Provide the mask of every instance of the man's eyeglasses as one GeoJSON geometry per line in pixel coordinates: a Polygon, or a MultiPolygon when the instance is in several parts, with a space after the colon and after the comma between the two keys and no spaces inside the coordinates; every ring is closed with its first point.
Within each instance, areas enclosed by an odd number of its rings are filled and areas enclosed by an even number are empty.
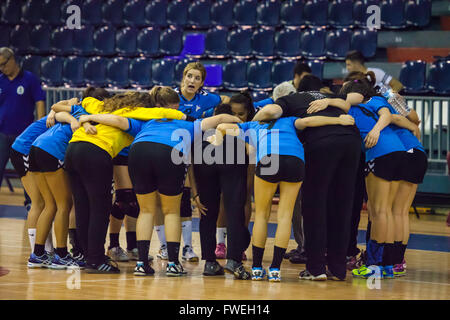
{"type": "Polygon", "coordinates": [[[0,64],[0,68],[4,68],[11,58],[13,56],[10,56],[5,62],[0,64]]]}

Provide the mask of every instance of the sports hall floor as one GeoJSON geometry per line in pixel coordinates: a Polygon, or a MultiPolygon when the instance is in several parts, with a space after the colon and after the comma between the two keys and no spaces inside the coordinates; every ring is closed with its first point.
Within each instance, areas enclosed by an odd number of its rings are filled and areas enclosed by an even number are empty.
{"type": "MultiPolygon", "coordinates": [[[[382,281],[368,285],[366,280],[352,278],[350,272],[345,282],[328,281],[324,282],[300,281],[297,274],[304,269],[304,265],[295,265],[284,259],[282,266],[282,283],[275,283],[234,280],[232,275],[210,278],[202,276],[203,262],[183,264],[188,272],[188,276],[180,278],[170,278],[165,276],[165,263],[157,259],[152,263],[157,273],[152,277],[137,277],[133,275],[134,262],[120,263],[121,273],[117,275],[97,275],[40,269],[29,270],[26,265],[30,250],[25,224],[26,211],[22,205],[23,199],[22,189],[16,189],[15,193],[11,193],[7,188],[1,188],[0,196],[0,300],[71,300],[86,299],[99,300],[104,299],[121,300],[136,299],[159,300],[268,300],[338,299],[351,300],[357,299],[386,300],[418,299],[450,300],[450,228],[446,226],[446,211],[435,215],[421,214],[419,221],[414,214],[410,214],[411,228],[411,240],[406,255],[407,273],[405,277],[382,281]]],[[[276,206],[274,206],[270,221],[266,251],[264,257],[264,267],[270,266],[276,217],[276,206]]],[[[193,247],[196,253],[200,255],[200,246],[198,228],[198,215],[194,217],[193,247]]],[[[359,242],[364,243],[364,231],[367,221],[367,214],[363,211],[360,225],[359,242]]],[[[160,245],[155,232],[151,244],[151,254],[155,256],[160,245]]],[[[249,269],[251,265],[251,247],[246,252],[249,260],[244,263],[249,269]]],[[[125,234],[122,230],[120,239],[122,247],[126,246],[125,234]]],[[[291,238],[288,250],[295,248],[295,242],[291,238]]],[[[223,265],[226,260],[219,260],[223,265]]]]}

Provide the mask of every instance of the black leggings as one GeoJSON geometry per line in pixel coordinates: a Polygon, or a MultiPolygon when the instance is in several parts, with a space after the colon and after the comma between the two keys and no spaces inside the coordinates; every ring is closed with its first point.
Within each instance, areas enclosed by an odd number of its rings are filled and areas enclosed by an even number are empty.
{"type": "Polygon", "coordinates": [[[302,214],[304,219],[305,247],[307,258],[307,263],[306,267],[312,275],[325,274],[327,263],[331,272],[340,279],[345,278],[346,270],[346,256],[349,240],[350,223],[352,212],[355,182],[361,151],[361,140],[358,136],[346,135],[321,138],[305,148],[305,159],[306,167],[305,180],[302,188],[303,198],[302,214]]]}
{"type": "Polygon", "coordinates": [[[197,186],[201,202],[208,209],[206,215],[201,215],[200,222],[200,237],[202,253],[202,259],[208,261],[215,261],[216,235],[216,225],[219,213],[221,192],[223,193],[225,210],[227,222],[227,259],[231,259],[239,262],[242,260],[242,254],[248,247],[250,243],[250,233],[245,224],[245,208],[247,189],[247,165],[221,165],[215,164],[209,165],[204,164],[200,165],[194,165],[194,169],[197,186]]]}
{"type": "Polygon", "coordinates": [[[65,167],[69,174],[74,200],[76,219],[77,233],[88,264],[95,265],[102,263],[104,259],[105,252],[104,247],[112,205],[111,182],[113,178],[113,165],[111,156],[105,151],[93,144],[86,142],[75,142],[69,144],[66,152],[65,167]]]}

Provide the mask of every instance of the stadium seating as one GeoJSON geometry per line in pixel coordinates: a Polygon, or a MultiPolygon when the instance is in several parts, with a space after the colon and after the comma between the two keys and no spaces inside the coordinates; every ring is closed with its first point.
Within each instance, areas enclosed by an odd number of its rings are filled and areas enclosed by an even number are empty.
{"type": "Polygon", "coordinates": [[[70,56],[65,58],[63,63],[62,80],[66,86],[75,87],[79,87],[84,86],[85,79],[84,78],[84,68],[85,58],[77,56],[70,56]]]}
{"type": "Polygon", "coordinates": [[[359,51],[363,54],[365,58],[371,58],[375,56],[377,47],[377,32],[374,30],[364,29],[359,30],[355,30],[352,35],[350,50],[355,50],[359,51]]]}
{"type": "Polygon", "coordinates": [[[123,9],[123,17],[125,25],[130,26],[137,27],[141,27],[145,26],[146,22],[145,17],[145,9],[147,2],[144,0],[130,0],[132,1],[127,1],[123,9]]]}
{"type": "Polygon", "coordinates": [[[181,57],[186,56],[192,58],[201,58],[203,55],[205,51],[205,35],[202,33],[191,33],[185,35],[184,44],[183,49],[180,55],[183,56],[181,57]]]}
{"type": "Polygon", "coordinates": [[[250,58],[252,55],[252,43],[251,39],[253,34],[252,29],[248,28],[237,27],[230,32],[227,39],[228,44],[229,54],[238,58],[250,58]]]}
{"type": "Polygon", "coordinates": [[[14,50],[16,54],[20,54],[19,55],[28,53],[30,46],[30,27],[27,25],[17,25],[11,30],[10,37],[10,47],[14,50]]]}
{"type": "Polygon", "coordinates": [[[167,22],[170,25],[174,25],[183,27],[187,24],[187,20],[189,3],[187,0],[176,0],[178,1],[169,2],[167,8],[166,16],[167,22]]]}
{"type": "Polygon", "coordinates": [[[45,0],[29,0],[24,3],[22,9],[21,22],[27,24],[35,25],[41,23],[42,12],[42,8],[45,2],[45,0]]]}
{"type": "Polygon", "coordinates": [[[381,24],[384,28],[393,29],[400,29],[406,27],[405,12],[405,0],[388,0],[381,3],[381,24]]]}
{"type": "Polygon", "coordinates": [[[310,0],[305,3],[303,10],[304,19],[307,24],[313,26],[323,26],[327,25],[328,7],[328,0],[310,0]]]}
{"type": "Polygon", "coordinates": [[[293,71],[295,66],[295,62],[294,61],[284,60],[278,60],[278,61],[273,62],[271,74],[272,72],[272,76],[271,78],[274,86],[275,86],[285,81],[289,81],[293,79],[293,71]]]}
{"type": "Polygon", "coordinates": [[[450,60],[446,60],[440,60],[433,62],[429,70],[427,80],[427,86],[433,93],[441,95],[450,95],[450,60]]]}
{"type": "Polygon", "coordinates": [[[69,7],[73,5],[77,6],[80,8],[80,12],[81,14],[81,9],[83,5],[83,0],[64,0],[59,8],[61,9],[61,18],[60,25],[66,25],[66,23],[68,19],[73,13],[74,12],[72,9],[68,11],[69,7]]]}
{"type": "Polygon", "coordinates": [[[330,4],[329,8],[328,23],[332,26],[337,28],[348,27],[353,26],[353,8],[354,0],[333,0],[330,4]]]}
{"type": "Polygon", "coordinates": [[[146,7],[145,8],[145,18],[146,24],[150,26],[161,27],[167,27],[166,14],[168,4],[168,0],[155,0],[153,1],[149,1],[146,7]]]}
{"type": "Polygon", "coordinates": [[[152,66],[152,78],[154,85],[171,86],[175,84],[174,73],[175,66],[177,61],[173,59],[160,59],[158,60],[154,60],[152,66]]]}
{"type": "Polygon", "coordinates": [[[210,27],[210,18],[211,4],[211,0],[194,0],[190,5],[188,9],[187,25],[191,27],[191,28],[206,29],[210,27]]]}
{"type": "Polygon", "coordinates": [[[257,0],[238,0],[235,4],[233,9],[234,15],[234,24],[241,26],[256,26],[257,22],[256,18],[257,16],[256,10],[258,2],[257,0]]]}
{"type": "Polygon", "coordinates": [[[234,91],[237,91],[248,88],[247,75],[247,61],[243,60],[232,59],[225,64],[223,71],[223,84],[226,89],[234,91]]]}
{"type": "Polygon", "coordinates": [[[223,74],[222,66],[217,64],[207,64],[205,65],[206,73],[206,77],[204,83],[204,87],[210,90],[219,89],[222,87],[223,79],[222,80],[223,74]]]}
{"type": "Polygon", "coordinates": [[[125,0],[107,0],[103,2],[102,11],[102,18],[103,24],[106,24],[116,26],[122,26],[124,21],[123,13],[125,4],[125,0]]]}
{"type": "Polygon", "coordinates": [[[400,73],[399,80],[404,86],[403,91],[408,94],[422,94],[427,92],[428,90],[426,87],[426,62],[420,61],[406,61],[402,66],[400,73]]]}
{"type": "Polygon", "coordinates": [[[35,25],[30,32],[30,46],[29,50],[33,53],[43,55],[50,53],[50,39],[51,29],[49,25],[35,25]]]}
{"type": "Polygon", "coordinates": [[[275,54],[282,58],[292,58],[297,59],[301,57],[301,47],[300,42],[301,30],[297,28],[297,29],[284,28],[277,32],[274,39],[275,45],[275,54]]]}
{"type": "Polygon", "coordinates": [[[430,24],[431,14],[431,10],[432,4],[431,0],[410,0],[406,2],[405,13],[405,18],[407,25],[421,28],[425,27],[430,24]]]}
{"type": "Polygon", "coordinates": [[[160,55],[159,48],[160,33],[159,29],[152,27],[148,27],[140,30],[137,36],[137,53],[144,56],[149,57],[154,57],[160,55]]]}
{"type": "Polygon", "coordinates": [[[96,55],[109,56],[115,54],[115,35],[116,29],[111,26],[103,26],[96,30],[95,31],[93,36],[94,52],[96,55]]]}
{"type": "Polygon", "coordinates": [[[120,56],[124,56],[128,57],[135,56],[137,52],[137,38],[138,30],[133,27],[125,27],[116,31],[115,40],[115,45],[116,51],[120,56]]]}
{"type": "Polygon", "coordinates": [[[223,27],[215,27],[208,30],[206,34],[205,41],[205,53],[209,58],[216,59],[224,58],[228,56],[228,48],[227,41],[228,29],[223,27]]]}
{"type": "Polygon", "coordinates": [[[266,91],[254,90],[256,91],[251,91],[251,95],[254,103],[255,102],[256,102],[269,98],[269,95],[267,91],[266,91]]]}
{"type": "Polygon", "coordinates": [[[301,49],[301,53],[305,58],[310,59],[322,59],[326,58],[325,51],[325,46],[326,30],[323,28],[317,28],[315,29],[309,29],[303,32],[302,32],[300,40],[301,49]]]}
{"type": "Polygon", "coordinates": [[[76,55],[85,56],[93,54],[94,50],[94,25],[82,25],[80,29],[73,29],[73,38],[72,40],[73,50],[76,55]]]}
{"type": "Polygon", "coordinates": [[[63,58],[61,57],[53,56],[43,57],[41,63],[41,79],[46,85],[50,87],[54,87],[62,85],[62,80],[63,58]]]}
{"type": "Polygon", "coordinates": [[[182,50],[183,44],[182,38],[183,36],[183,29],[179,28],[169,28],[161,32],[160,37],[160,41],[159,45],[161,54],[169,56],[174,56],[179,55],[182,50]]]}
{"type": "Polygon", "coordinates": [[[101,87],[105,86],[106,82],[106,68],[107,60],[103,57],[98,56],[92,57],[86,59],[84,66],[84,76],[86,85],[96,86],[97,87],[101,87]]]}
{"type": "Polygon", "coordinates": [[[317,60],[310,60],[306,62],[311,69],[313,75],[314,75],[321,79],[323,78],[323,68],[324,64],[323,61],[317,60]]]}
{"type": "Polygon", "coordinates": [[[131,87],[138,88],[150,88],[152,85],[152,78],[151,74],[152,70],[152,62],[149,58],[141,57],[139,58],[131,59],[129,65],[129,82],[131,87]]]}
{"type": "Polygon", "coordinates": [[[253,33],[251,41],[252,41],[252,54],[257,58],[264,58],[269,59],[274,58],[274,38],[275,32],[274,28],[270,27],[264,27],[260,28],[257,28],[253,33]]]}
{"type": "Polygon", "coordinates": [[[10,43],[10,39],[11,27],[6,25],[0,25],[0,47],[8,47],[10,43]]]}
{"type": "Polygon", "coordinates": [[[104,1],[102,0],[85,0],[81,9],[82,15],[81,13],[81,17],[82,25],[89,24],[94,26],[98,26],[102,24],[103,17],[102,13],[102,9],[104,1]]]}
{"type": "Polygon", "coordinates": [[[128,87],[129,83],[128,75],[129,67],[129,62],[127,58],[121,57],[117,57],[107,61],[106,68],[106,79],[109,87],[118,88],[123,87],[128,87]]]}
{"type": "Polygon", "coordinates": [[[2,23],[11,25],[15,25],[20,23],[21,19],[22,10],[21,6],[21,2],[16,0],[7,0],[5,4],[4,5],[4,10],[3,10],[1,19],[2,23]]]}
{"type": "Polygon", "coordinates": [[[326,36],[326,41],[325,39],[326,46],[325,50],[326,54],[329,59],[338,60],[345,60],[346,55],[350,49],[351,37],[352,33],[349,29],[341,29],[329,30],[326,36]]]}
{"type": "Polygon", "coordinates": [[[232,26],[234,22],[233,20],[233,16],[234,0],[223,0],[212,3],[211,7],[210,16],[211,25],[219,26],[228,27],[232,26]]]}
{"type": "Polygon", "coordinates": [[[305,0],[287,0],[282,2],[280,10],[280,24],[287,26],[302,26],[304,23],[303,12],[304,4],[305,0]]]}
{"type": "Polygon", "coordinates": [[[280,17],[280,10],[281,2],[276,0],[263,0],[258,4],[257,9],[257,24],[259,25],[276,27],[279,23],[280,17]]]}
{"type": "Polygon", "coordinates": [[[63,1],[64,0],[46,0],[42,5],[42,10],[41,8],[42,15],[40,23],[47,24],[54,26],[61,25],[62,23],[62,18],[61,9],[63,1]]]}
{"type": "Polygon", "coordinates": [[[249,88],[255,90],[272,90],[273,85],[271,79],[272,62],[267,60],[254,60],[248,63],[247,70],[247,79],[249,88]]]}
{"type": "Polygon", "coordinates": [[[31,72],[38,77],[40,77],[41,59],[41,57],[36,55],[27,55],[23,57],[22,62],[22,67],[23,69],[31,72]]]}
{"type": "Polygon", "coordinates": [[[67,55],[73,53],[73,31],[64,26],[65,27],[60,27],[54,30],[51,34],[51,41],[50,39],[52,53],[58,55],[67,55]]]}

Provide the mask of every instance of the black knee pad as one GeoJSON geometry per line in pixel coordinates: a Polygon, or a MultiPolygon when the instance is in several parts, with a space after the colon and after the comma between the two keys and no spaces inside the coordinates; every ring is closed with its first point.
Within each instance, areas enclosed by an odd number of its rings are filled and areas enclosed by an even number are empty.
{"type": "Polygon", "coordinates": [[[184,186],[181,201],[180,212],[180,216],[184,218],[192,217],[192,208],[190,198],[191,193],[191,189],[184,186]]]}
{"type": "Polygon", "coordinates": [[[140,208],[136,196],[133,189],[120,189],[116,191],[116,198],[112,210],[111,215],[118,219],[122,220],[125,215],[129,216],[133,218],[137,218],[139,214],[140,208]]]}

